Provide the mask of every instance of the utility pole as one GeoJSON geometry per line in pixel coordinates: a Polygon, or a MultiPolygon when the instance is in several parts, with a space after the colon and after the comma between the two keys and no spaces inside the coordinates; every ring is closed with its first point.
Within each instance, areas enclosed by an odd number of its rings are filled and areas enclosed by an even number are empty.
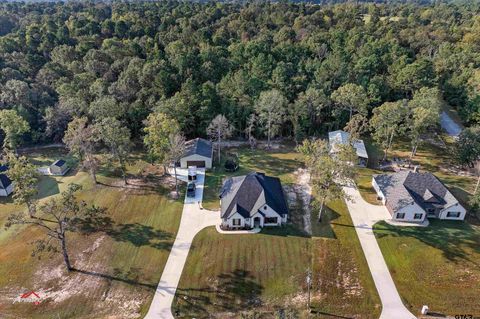
{"type": "Polygon", "coordinates": [[[307,285],[308,296],[307,303],[307,308],[309,312],[311,311],[310,296],[311,295],[310,290],[311,286],[312,276],[310,269],[310,267],[307,271],[306,281],[307,285]]]}

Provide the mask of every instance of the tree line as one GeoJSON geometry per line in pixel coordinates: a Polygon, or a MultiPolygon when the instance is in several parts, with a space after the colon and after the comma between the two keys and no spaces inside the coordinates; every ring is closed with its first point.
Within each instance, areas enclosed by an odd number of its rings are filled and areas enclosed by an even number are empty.
{"type": "Polygon", "coordinates": [[[265,138],[281,135],[301,140],[304,136],[319,135],[331,129],[342,128],[358,113],[370,118],[380,106],[414,98],[429,89],[437,89],[439,99],[457,109],[466,125],[475,125],[480,121],[480,49],[479,4],[359,4],[311,5],[303,3],[204,3],[164,1],[160,2],[29,3],[13,2],[0,3],[0,109],[16,111],[32,128],[20,136],[25,143],[61,141],[70,122],[75,118],[86,118],[89,123],[100,122],[115,117],[136,141],[144,138],[144,122],[151,113],[160,112],[175,120],[187,138],[205,135],[210,122],[220,113],[230,121],[235,136],[265,138]]]}

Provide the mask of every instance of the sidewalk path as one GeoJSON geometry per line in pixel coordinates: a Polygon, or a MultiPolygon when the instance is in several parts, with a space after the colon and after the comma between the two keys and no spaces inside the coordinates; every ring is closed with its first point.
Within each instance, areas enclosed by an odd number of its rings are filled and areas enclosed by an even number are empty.
{"type": "Polygon", "coordinates": [[[219,222],[219,212],[216,212],[200,209],[200,204],[203,197],[203,191],[205,176],[204,170],[197,169],[197,180],[196,197],[192,198],[186,197],[183,209],[180,225],[175,241],[164,269],[149,310],[145,318],[148,319],[174,319],[171,311],[171,307],[180,278],[194,237],[200,231],[205,227],[212,226],[219,222]]]}
{"type": "Polygon", "coordinates": [[[373,205],[366,202],[355,187],[344,187],[344,191],[351,198],[346,203],[358,236],[371,273],[382,303],[382,311],[379,319],[411,319],[416,318],[404,305],[399,295],[374,235],[372,227],[376,222],[391,218],[390,214],[384,206],[373,205]]]}

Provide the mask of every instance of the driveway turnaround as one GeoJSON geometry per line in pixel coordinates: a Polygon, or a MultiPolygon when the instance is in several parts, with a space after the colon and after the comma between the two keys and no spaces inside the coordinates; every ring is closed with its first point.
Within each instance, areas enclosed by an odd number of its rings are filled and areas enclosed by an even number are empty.
{"type": "Polygon", "coordinates": [[[384,206],[373,205],[366,202],[361,196],[358,190],[354,187],[344,187],[344,191],[350,198],[346,202],[355,228],[358,236],[371,273],[382,303],[382,311],[379,319],[409,319],[416,318],[404,305],[399,295],[374,235],[372,227],[376,222],[391,218],[390,214],[384,206]]]}
{"type": "Polygon", "coordinates": [[[220,220],[219,212],[214,212],[206,210],[202,210],[200,207],[202,201],[205,176],[205,170],[197,169],[196,195],[195,198],[186,197],[185,200],[180,224],[178,232],[164,269],[149,310],[145,318],[148,319],[174,319],[171,311],[171,307],[180,278],[194,237],[203,228],[217,224],[220,220]]]}

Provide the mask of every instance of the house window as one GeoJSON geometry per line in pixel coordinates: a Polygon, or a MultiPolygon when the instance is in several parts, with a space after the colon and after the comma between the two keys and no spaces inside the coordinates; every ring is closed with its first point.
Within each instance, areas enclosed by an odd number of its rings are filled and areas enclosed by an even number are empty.
{"type": "Polygon", "coordinates": [[[278,217],[265,217],[264,222],[266,224],[276,224],[278,219],[276,218],[278,217]]]}
{"type": "Polygon", "coordinates": [[[397,219],[404,219],[405,217],[405,213],[397,213],[396,216],[397,219]]]}
{"type": "Polygon", "coordinates": [[[232,222],[233,226],[240,226],[241,224],[241,219],[233,219],[232,222]]]}
{"type": "Polygon", "coordinates": [[[264,206],[264,210],[267,210],[267,206],[264,206]]]}
{"type": "Polygon", "coordinates": [[[414,215],[414,219],[422,219],[423,215],[422,213],[415,213],[414,215]]]}
{"type": "Polygon", "coordinates": [[[452,217],[456,218],[460,217],[460,212],[449,212],[451,211],[447,212],[447,217],[452,217]]]}

